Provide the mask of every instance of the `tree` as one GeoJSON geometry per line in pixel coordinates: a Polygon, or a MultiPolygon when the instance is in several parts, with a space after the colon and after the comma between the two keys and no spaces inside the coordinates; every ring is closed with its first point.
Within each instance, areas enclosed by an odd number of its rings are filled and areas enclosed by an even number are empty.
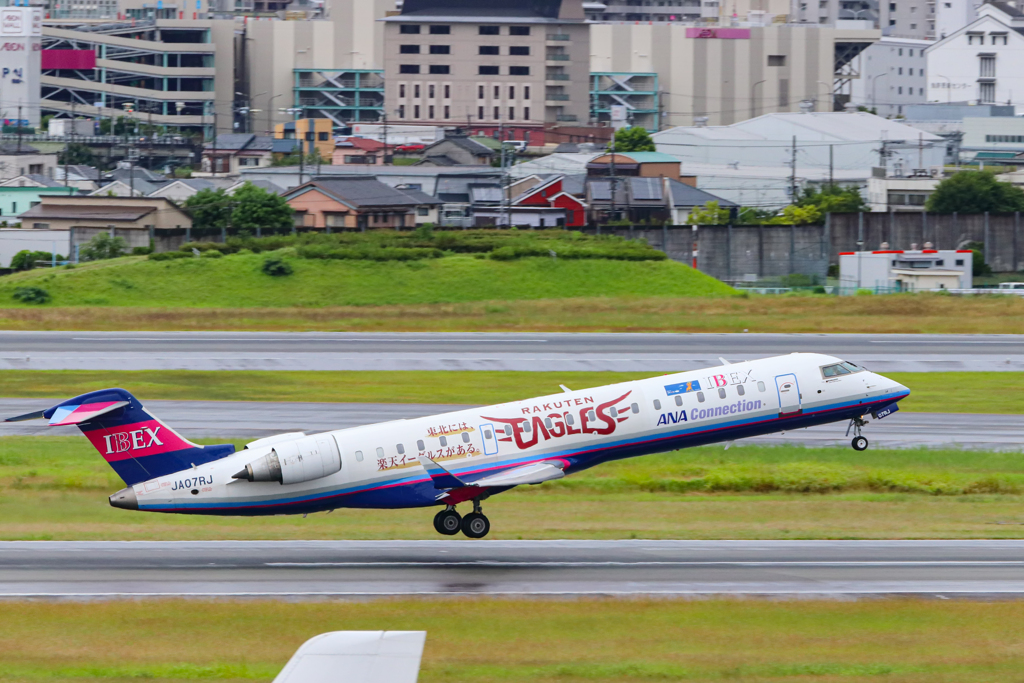
{"type": "Polygon", "coordinates": [[[651,152],[656,151],[655,143],[647,131],[641,127],[631,127],[618,129],[615,134],[615,152],[651,152]]]}
{"type": "Polygon", "coordinates": [[[184,202],[183,206],[192,217],[193,228],[197,230],[219,230],[228,225],[231,216],[234,199],[226,193],[224,189],[211,189],[207,188],[199,191],[184,202]]]}
{"type": "Polygon", "coordinates": [[[13,256],[9,267],[16,271],[30,270],[36,267],[37,263],[41,261],[50,262],[55,259],[57,261],[64,261],[64,257],[58,253],[55,257],[51,252],[40,251],[22,250],[17,253],[13,256]]]}
{"type": "Polygon", "coordinates": [[[690,210],[689,217],[689,223],[699,225],[727,225],[730,221],[730,210],[720,207],[718,201],[709,201],[702,207],[694,207],[690,210]]]}
{"type": "Polygon", "coordinates": [[[314,147],[312,151],[303,155],[298,151],[296,151],[272,160],[271,166],[296,166],[303,165],[308,166],[331,165],[332,161],[324,157],[320,154],[319,149],[314,147]]]}
{"type": "Polygon", "coordinates": [[[807,206],[791,205],[786,207],[782,210],[781,214],[766,222],[770,224],[793,225],[802,225],[820,223],[823,214],[817,206],[812,204],[807,206]]]}
{"type": "Polygon", "coordinates": [[[859,212],[867,211],[868,207],[860,192],[859,188],[852,186],[825,185],[819,190],[812,187],[806,187],[796,202],[795,206],[804,208],[812,206],[817,208],[821,214],[830,213],[859,212]]]}
{"type": "Polygon", "coordinates": [[[65,149],[58,153],[58,164],[85,165],[92,166],[96,166],[96,157],[91,148],[84,144],[78,143],[69,143],[65,149]]]}
{"type": "Polygon", "coordinates": [[[235,208],[232,213],[232,223],[235,228],[255,232],[258,228],[275,230],[293,227],[293,209],[284,198],[250,183],[246,183],[234,193],[235,208]]]}
{"type": "Polygon", "coordinates": [[[992,172],[961,171],[940,182],[925,204],[928,212],[947,214],[956,212],[964,214],[989,212],[996,213],[1009,213],[1017,211],[1024,211],[1024,191],[1009,183],[997,181],[992,172]]]}
{"type": "Polygon", "coordinates": [[[104,232],[96,235],[86,244],[79,249],[79,258],[84,261],[92,261],[116,258],[124,255],[128,249],[128,245],[124,238],[117,236],[111,237],[108,233],[104,232]]]}

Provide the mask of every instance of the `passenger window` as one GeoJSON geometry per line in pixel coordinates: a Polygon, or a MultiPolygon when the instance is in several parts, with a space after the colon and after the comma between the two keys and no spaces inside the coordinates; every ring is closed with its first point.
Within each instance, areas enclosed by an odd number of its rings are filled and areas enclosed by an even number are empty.
{"type": "Polygon", "coordinates": [[[445,436],[441,436],[439,439],[440,445],[442,447],[446,447],[447,445],[447,440],[445,436]]]}
{"type": "Polygon", "coordinates": [[[654,409],[660,411],[661,409],[661,404],[660,400],[656,399],[653,402],[654,409]]]}
{"type": "Polygon", "coordinates": [[[484,431],[484,435],[487,440],[493,439],[492,438],[492,433],[490,429],[485,429],[484,431]]]}
{"type": "Polygon", "coordinates": [[[424,441],[418,439],[417,443],[417,447],[419,451],[423,451],[425,450],[425,446],[424,441]]]}
{"type": "Polygon", "coordinates": [[[676,395],[675,398],[675,402],[677,406],[681,406],[683,405],[683,401],[681,395],[676,395]]]}
{"type": "Polygon", "coordinates": [[[522,429],[524,433],[530,433],[531,429],[531,426],[529,421],[524,420],[522,424],[522,429]]]}
{"type": "Polygon", "coordinates": [[[357,450],[356,452],[355,450],[355,456],[357,461],[362,461],[363,459],[363,454],[361,450],[357,450]]]}
{"type": "Polygon", "coordinates": [[[544,418],[544,423],[547,429],[551,430],[552,428],[553,430],[553,424],[551,419],[549,418],[544,418]]]}
{"type": "Polygon", "coordinates": [[[588,421],[592,422],[596,421],[596,415],[595,411],[591,409],[591,410],[588,411],[587,415],[588,421]]]}
{"type": "Polygon", "coordinates": [[[697,396],[698,402],[702,403],[705,402],[705,397],[703,393],[704,392],[697,392],[697,396]]]}
{"type": "Polygon", "coordinates": [[[574,418],[572,414],[566,412],[565,417],[566,423],[570,426],[574,425],[574,418]]]}
{"type": "Polygon", "coordinates": [[[396,444],[396,449],[399,455],[404,455],[405,451],[404,445],[399,443],[400,444],[396,444]]]}
{"type": "Polygon", "coordinates": [[[758,381],[757,385],[760,392],[764,392],[767,390],[763,381],[758,381]]]}
{"type": "Polygon", "coordinates": [[[463,432],[462,435],[462,439],[464,443],[468,443],[470,442],[471,438],[468,432],[463,432]]]}
{"type": "Polygon", "coordinates": [[[511,425],[505,425],[504,431],[507,436],[511,436],[513,434],[513,430],[511,425]]]}
{"type": "Polygon", "coordinates": [[[638,414],[639,412],[639,407],[637,403],[632,403],[631,406],[631,410],[634,414],[638,414]]]}
{"type": "Polygon", "coordinates": [[[384,455],[384,450],[381,446],[376,448],[376,453],[378,458],[383,458],[385,454],[384,455]]]}
{"type": "Polygon", "coordinates": [[[611,407],[609,411],[611,416],[611,417],[616,418],[618,417],[618,413],[616,408],[615,407],[611,407]]]}
{"type": "Polygon", "coordinates": [[[719,388],[718,391],[719,396],[722,400],[726,398],[726,392],[724,388],[719,388]]]}
{"type": "Polygon", "coordinates": [[[743,396],[745,395],[745,390],[743,386],[741,385],[737,385],[736,387],[738,395],[743,396]]]}

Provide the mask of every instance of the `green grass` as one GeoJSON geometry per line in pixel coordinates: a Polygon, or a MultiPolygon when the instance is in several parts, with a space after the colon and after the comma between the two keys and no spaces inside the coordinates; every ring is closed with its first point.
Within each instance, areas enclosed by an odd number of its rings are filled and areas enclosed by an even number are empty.
{"type": "MultiPolygon", "coordinates": [[[[595,372],[430,371],[228,371],[40,371],[6,370],[0,378],[0,397],[25,397],[68,398],[91,391],[114,386],[126,388],[142,400],[215,400],[461,404],[486,405],[557,393],[561,383],[575,390],[655,376],[662,373],[595,372]]],[[[1024,373],[1004,372],[953,372],[945,373],[884,373],[911,388],[911,396],[901,402],[901,410],[927,412],[1024,414],[1024,373]]]]}
{"type": "Polygon", "coordinates": [[[832,601],[626,600],[520,601],[478,599],[470,600],[390,600],[361,603],[346,602],[296,603],[255,601],[166,601],[83,603],[5,602],[0,617],[0,681],[150,680],[159,683],[201,680],[269,682],[304,641],[322,632],[337,630],[427,630],[420,683],[480,682],[583,683],[638,683],[648,681],[705,681],[854,683],[872,681],[900,683],[1018,683],[1024,664],[1024,603],[1016,602],[886,600],[849,603],[832,601]]]}
{"type": "Polygon", "coordinates": [[[554,260],[547,258],[526,258],[508,263],[460,255],[423,261],[401,262],[346,261],[289,258],[295,274],[275,278],[260,272],[265,254],[231,255],[218,259],[194,258],[156,262],[138,256],[84,265],[74,269],[38,270],[0,278],[0,303],[13,308],[22,307],[11,297],[17,287],[35,286],[45,289],[52,297],[49,306],[186,307],[247,308],[404,305],[507,300],[558,299],[585,296],[653,296],[666,297],[726,295],[733,289],[684,265],[670,261],[554,260]]]}
{"type": "MultiPolygon", "coordinates": [[[[493,538],[1024,538],[1020,493],[1024,492],[1024,457],[1019,453],[943,450],[871,450],[859,454],[848,448],[738,446],[704,447],[606,464],[553,483],[513,490],[488,500],[485,508],[493,520],[493,538]]],[[[253,519],[146,514],[112,509],[105,497],[124,485],[83,437],[0,437],[0,540],[186,540],[303,538],[310,539],[434,538],[430,510],[340,510],[332,515],[290,516],[253,519]]]]}

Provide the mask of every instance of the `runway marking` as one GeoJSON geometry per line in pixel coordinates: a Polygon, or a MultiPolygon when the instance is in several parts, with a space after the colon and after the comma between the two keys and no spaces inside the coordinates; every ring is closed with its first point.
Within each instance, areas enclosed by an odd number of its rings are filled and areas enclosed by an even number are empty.
{"type": "Polygon", "coordinates": [[[634,567],[661,566],[752,566],[756,567],[773,566],[857,567],[870,566],[1024,566],[1024,561],[1000,560],[986,561],[982,560],[956,561],[935,560],[903,561],[788,561],[784,560],[746,561],[637,561],[633,562],[617,561],[545,561],[531,562],[525,561],[472,560],[468,561],[447,561],[391,562],[381,561],[359,562],[273,562],[263,563],[268,567],[343,567],[358,568],[381,567],[468,567],[491,566],[520,567],[615,567],[619,566],[634,567]]]}
{"type": "Polygon", "coordinates": [[[965,344],[1024,344],[1024,341],[1020,340],[1013,341],[1011,340],[904,340],[900,341],[894,340],[869,340],[869,343],[878,344],[907,344],[911,345],[926,344],[952,344],[956,345],[965,344]]]}
{"type": "Polygon", "coordinates": [[[425,338],[402,338],[398,339],[388,338],[179,338],[175,337],[161,338],[127,337],[73,337],[71,341],[142,341],[165,342],[295,342],[303,343],[308,342],[386,342],[419,343],[425,342],[442,343],[518,343],[525,342],[548,343],[548,339],[447,339],[425,338]]]}

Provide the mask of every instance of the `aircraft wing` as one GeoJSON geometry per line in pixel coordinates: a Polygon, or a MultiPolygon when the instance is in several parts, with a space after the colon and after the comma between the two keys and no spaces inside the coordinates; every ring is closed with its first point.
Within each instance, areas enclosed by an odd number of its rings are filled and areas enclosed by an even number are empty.
{"type": "Polygon", "coordinates": [[[424,456],[419,456],[419,460],[433,480],[436,489],[448,489],[468,487],[484,488],[489,487],[509,487],[521,485],[536,484],[564,477],[565,473],[560,466],[561,462],[548,462],[534,463],[508,469],[472,482],[466,482],[460,479],[436,462],[424,456]]]}

